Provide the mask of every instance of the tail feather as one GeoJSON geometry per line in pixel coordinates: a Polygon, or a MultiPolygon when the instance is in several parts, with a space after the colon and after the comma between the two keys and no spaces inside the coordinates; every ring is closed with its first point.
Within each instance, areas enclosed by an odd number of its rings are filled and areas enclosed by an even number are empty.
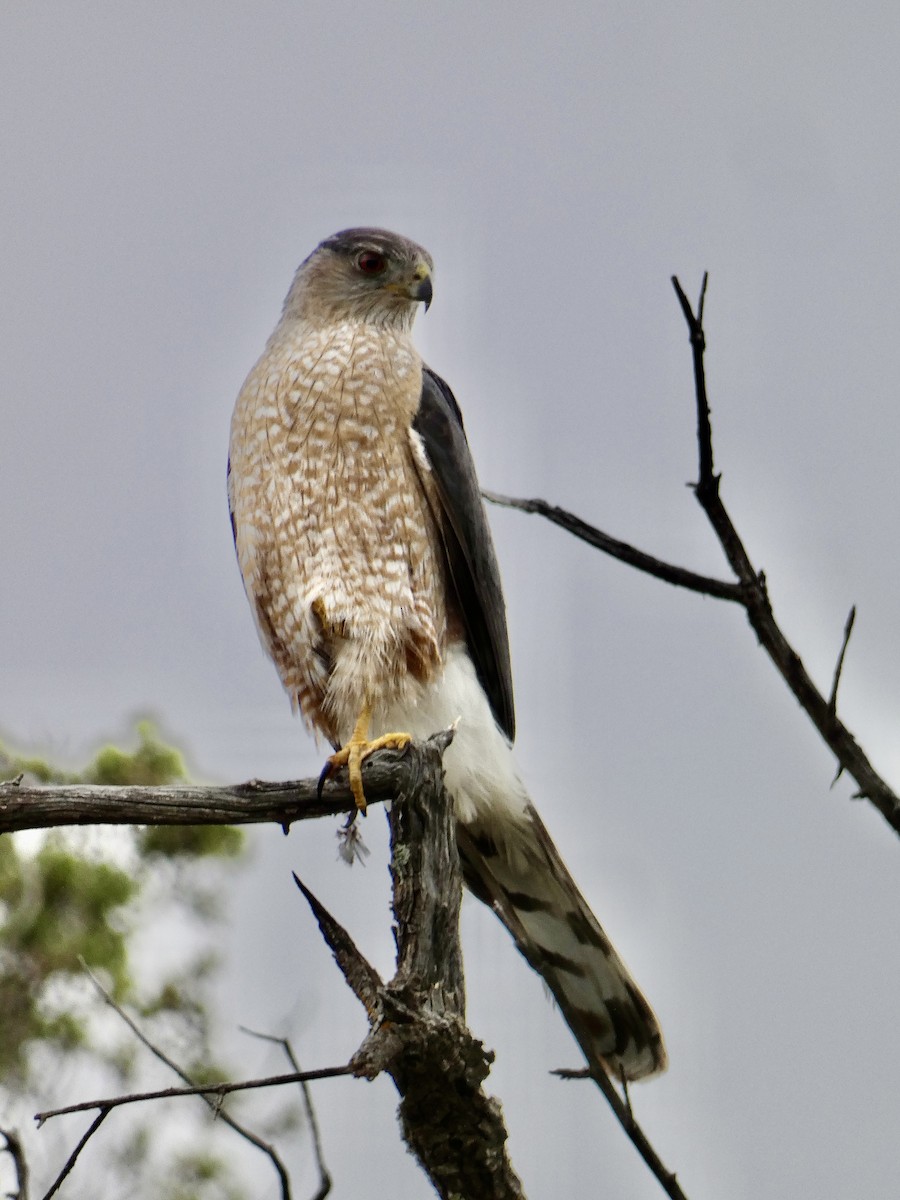
{"type": "Polygon", "coordinates": [[[577,887],[534,808],[529,803],[513,852],[498,843],[484,824],[458,825],[457,837],[465,879],[470,889],[496,912],[513,937],[520,952],[546,982],[591,1067],[631,1081],[664,1071],[668,1061],[657,1019],[577,887]]]}

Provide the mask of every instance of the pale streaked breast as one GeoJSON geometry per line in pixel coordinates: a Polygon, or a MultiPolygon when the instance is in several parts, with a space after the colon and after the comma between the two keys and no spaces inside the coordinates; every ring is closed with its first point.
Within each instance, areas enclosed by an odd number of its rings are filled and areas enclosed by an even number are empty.
{"type": "Polygon", "coordinates": [[[331,739],[355,718],[364,700],[399,702],[415,680],[427,678],[440,663],[447,632],[444,569],[438,532],[414,461],[410,427],[421,393],[421,360],[407,337],[369,326],[347,324],[320,331],[293,320],[279,326],[240,394],[232,424],[230,484],[239,562],[261,637],[287,689],[309,723],[331,739]],[[313,611],[315,601],[325,608],[325,628],[313,611]]]}

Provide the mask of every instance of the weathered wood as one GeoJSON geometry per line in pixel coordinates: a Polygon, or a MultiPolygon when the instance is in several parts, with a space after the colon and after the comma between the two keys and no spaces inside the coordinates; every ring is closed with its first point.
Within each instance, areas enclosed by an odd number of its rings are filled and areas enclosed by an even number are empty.
{"type": "Polygon", "coordinates": [[[401,1096],[399,1115],[402,1134],[443,1200],[524,1200],[524,1194],[506,1153],[507,1135],[499,1103],[482,1091],[494,1055],[466,1029],[464,983],[458,924],[462,882],[451,802],[443,786],[441,756],[452,735],[448,731],[409,749],[406,775],[390,814],[397,970],[392,981],[385,986],[343,929],[304,887],[322,932],[346,978],[368,1013],[371,1031],[351,1062],[356,1074],[370,1078],[387,1071],[401,1096]]]}
{"type": "MultiPolygon", "coordinates": [[[[0,833],[67,826],[101,824],[148,825],[197,825],[275,823],[285,827],[296,821],[352,812],[356,808],[344,770],[325,782],[319,797],[317,779],[277,782],[254,780],[236,785],[129,787],[85,785],[35,785],[25,781],[0,783],[0,833]]],[[[409,769],[402,753],[383,749],[363,763],[363,779],[369,803],[386,801],[397,794],[409,769]]]]}

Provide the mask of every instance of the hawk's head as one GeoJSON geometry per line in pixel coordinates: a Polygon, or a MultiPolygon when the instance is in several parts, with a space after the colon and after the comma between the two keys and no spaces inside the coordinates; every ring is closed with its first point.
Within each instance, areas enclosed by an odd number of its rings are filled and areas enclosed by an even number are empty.
{"type": "Polygon", "coordinates": [[[423,301],[427,310],[432,300],[432,260],[424,249],[408,239],[388,231],[372,228],[356,228],[339,232],[324,240],[298,269],[285,303],[285,316],[303,318],[318,323],[348,320],[392,326],[407,330],[411,327],[418,303],[423,301]]]}

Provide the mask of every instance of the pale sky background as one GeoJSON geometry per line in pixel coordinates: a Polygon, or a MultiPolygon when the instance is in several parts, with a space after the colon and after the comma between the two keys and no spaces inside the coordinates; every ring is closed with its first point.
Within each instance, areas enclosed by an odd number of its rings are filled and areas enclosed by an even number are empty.
{"type": "MultiPolygon", "coordinates": [[[[383,224],[423,243],[437,262],[435,306],[418,325],[418,345],[459,397],[483,486],[552,500],[662,558],[724,576],[721,554],[687,486],[696,474],[691,353],[669,276],[695,295],[708,268],[708,375],[723,496],[758,566],[766,570],[777,613],[813,675],[827,691],[849,605],[859,606],[840,696],[843,715],[888,779],[900,784],[900,483],[896,467],[900,430],[900,124],[897,4],[525,3],[170,2],[70,5],[53,0],[0,12],[0,306],[0,732],[78,758],[149,710],[186,745],[197,776],[221,780],[312,775],[321,764],[258,645],[233,558],[223,484],[232,401],[276,320],[294,268],[321,238],[349,224],[383,224]]],[[[632,1091],[638,1118],[692,1200],[894,1200],[897,1194],[900,1055],[900,843],[845,779],[829,790],[835,765],[733,607],[675,590],[603,557],[532,516],[490,512],[508,599],[522,774],[574,873],[662,1020],[672,1061],[667,1075],[632,1091]]],[[[306,1066],[346,1061],[366,1027],[289,877],[296,868],[386,973],[391,967],[384,819],[374,812],[365,827],[372,855],[363,871],[336,862],[333,825],[255,832],[253,862],[230,896],[226,1022],[290,1034],[306,1066]]],[[[580,1058],[562,1021],[492,915],[469,899],[463,917],[471,1028],[498,1054],[488,1087],[505,1104],[512,1159],[532,1200],[595,1195],[650,1200],[662,1194],[597,1094],[547,1074],[580,1058]]],[[[315,1089],[336,1196],[428,1197],[431,1189],[399,1144],[392,1085],[334,1080],[315,1089]]],[[[234,1039],[243,1075],[281,1069],[259,1046],[234,1039]]],[[[301,1197],[309,1181],[307,1141],[285,1147],[301,1197]]],[[[255,1196],[277,1195],[267,1167],[257,1166],[255,1196]]]]}

